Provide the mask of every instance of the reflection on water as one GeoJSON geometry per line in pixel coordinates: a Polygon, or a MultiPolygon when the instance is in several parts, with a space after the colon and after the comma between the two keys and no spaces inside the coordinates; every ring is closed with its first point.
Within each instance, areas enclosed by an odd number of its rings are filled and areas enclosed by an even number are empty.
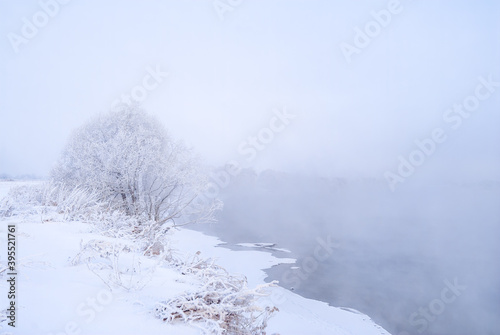
{"type": "Polygon", "coordinates": [[[292,254],[277,253],[278,257],[297,257],[297,265],[284,264],[268,270],[269,280],[279,280],[281,285],[307,297],[325,301],[334,306],[352,307],[367,314],[394,335],[402,334],[500,334],[500,262],[498,262],[500,229],[500,187],[496,184],[446,185],[405,189],[391,194],[386,185],[367,181],[348,183],[312,179],[303,180],[273,175],[236,183],[223,190],[224,209],[217,224],[197,228],[216,235],[228,243],[251,242],[275,242],[280,247],[290,249],[292,254]]]}

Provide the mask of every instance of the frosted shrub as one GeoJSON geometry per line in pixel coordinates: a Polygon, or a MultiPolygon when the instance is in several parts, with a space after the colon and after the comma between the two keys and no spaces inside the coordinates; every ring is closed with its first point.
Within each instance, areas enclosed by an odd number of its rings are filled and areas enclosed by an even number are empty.
{"type": "Polygon", "coordinates": [[[37,214],[39,213],[44,202],[44,198],[45,184],[36,184],[34,185],[22,185],[11,188],[7,196],[0,200],[0,217],[8,217],[20,215],[26,216],[32,214],[37,214]]]}
{"type": "Polygon", "coordinates": [[[70,221],[79,219],[84,220],[88,219],[95,213],[102,210],[102,203],[99,202],[97,193],[81,187],[69,188],[61,184],[45,183],[40,183],[33,185],[25,185],[14,187],[10,190],[7,196],[0,203],[0,216],[6,217],[10,216],[21,215],[26,216],[35,214],[39,214],[43,215],[52,209],[58,213],[63,215],[62,219],[70,221]]]}
{"type": "Polygon", "coordinates": [[[133,242],[137,250],[148,256],[159,255],[163,253],[169,254],[170,250],[170,242],[168,238],[170,234],[168,227],[162,229],[157,222],[149,221],[145,218],[141,218],[137,216],[129,216],[118,209],[110,213],[101,213],[93,218],[94,227],[95,231],[102,235],[115,238],[125,238],[133,242]]]}
{"type": "Polygon", "coordinates": [[[98,240],[94,239],[85,243],[81,242],[80,251],[72,260],[72,265],[84,264],[111,289],[119,287],[127,290],[140,290],[150,281],[159,264],[162,259],[145,259],[136,254],[133,243],[124,243],[123,240],[117,241],[113,239],[105,240],[98,240]]]}
{"type": "Polygon", "coordinates": [[[104,210],[104,205],[100,200],[97,192],[82,186],[77,186],[73,188],[70,188],[62,184],[49,183],[45,188],[44,204],[55,207],[58,213],[62,214],[65,221],[79,220],[88,221],[96,213],[104,210]]]}
{"type": "Polygon", "coordinates": [[[195,276],[201,280],[203,284],[201,288],[195,292],[189,293],[158,304],[155,311],[156,316],[166,322],[174,322],[181,321],[203,329],[206,334],[230,334],[253,335],[265,334],[268,318],[279,309],[270,306],[262,307],[257,304],[258,297],[268,295],[264,292],[267,287],[274,286],[275,282],[261,285],[253,289],[248,289],[246,277],[229,275],[226,270],[215,264],[212,259],[203,260],[198,257],[199,252],[195,257],[181,266],[182,273],[186,275],[190,274],[195,276]]]}
{"type": "Polygon", "coordinates": [[[51,173],[53,181],[73,190],[78,188],[95,192],[97,199],[113,209],[119,209],[130,216],[140,216],[157,223],[157,228],[202,221],[209,222],[213,221],[213,213],[220,208],[220,202],[216,200],[207,202],[202,209],[193,210],[194,200],[209,187],[208,176],[202,172],[198,160],[189,148],[180,142],[173,140],[159,122],[136,107],[130,106],[97,117],[75,131],[64,150],[60,159],[51,173]]]}

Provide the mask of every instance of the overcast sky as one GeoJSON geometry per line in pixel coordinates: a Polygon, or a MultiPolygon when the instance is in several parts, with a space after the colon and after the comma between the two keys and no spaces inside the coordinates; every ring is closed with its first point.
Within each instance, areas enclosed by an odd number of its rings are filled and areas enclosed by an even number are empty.
{"type": "Polygon", "coordinates": [[[386,171],[397,171],[400,155],[407,158],[418,148],[413,141],[431,138],[434,128],[442,128],[445,138],[417,169],[419,176],[449,176],[459,178],[500,178],[500,86],[479,87],[482,99],[473,98],[481,79],[500,81],[500,2],[496,1],[389,1],[234,0],[120,1],[72,1],[54,6],[54,1],[14,1],[0,0],[0,50],[2,65],[0,78],[0,173],[46,175],[57,158],[70,132],[93,116],[108,111],[115,100],[126,94],[147,92],[141,104],[148,112],[157,116],[175,137],[186,141],[211,164],[220,165],[231,159],[259,169],[271,168],[293,172],[305,172],[330,176],[341,175],[383,178],[386,171]],[[445,112],[465,100],[473,110],[468,118],[445,112]],[[248,136],[260,135],[267,143],[257,142],[261,149],[253,155],[248,136]],[[276,109],[295,116],[283,124],[274,118],[276,109]],[[379,13],[380,24],[375,21],[373,11],[379,13]],[[34,32],[29,26],[34,23],[40,26],[34,32]],[[156,71],[156,80],[147,73],[156,71]],[[274,131],[262,130],[271,124],[274,131]]]}

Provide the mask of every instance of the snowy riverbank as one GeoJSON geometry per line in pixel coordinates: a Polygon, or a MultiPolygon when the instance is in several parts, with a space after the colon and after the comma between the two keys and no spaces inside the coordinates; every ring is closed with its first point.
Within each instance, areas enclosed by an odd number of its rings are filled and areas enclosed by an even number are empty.
{"type": "MultiPolygon", "coordinates": [[[[141,285],[128,285],[134,289],[114,289],[110,291],[106,284],[84,264],[75,264],[74,259],[80,253],[82,244],[94,240],[112,241],[92,230],[92,225],[80,222],[46,221],[43,216],[36,213],[24,217],[16,216],[3,219],[0,227],[1,245],[1,264],[4,269],[8,225],[15,225],[17,238],[16,327],[8,326],[9,319],[5,319],[8,293],[7,271],[2,272],[0,286],[2,301],[2,318],[0,334],[145,334],[204,334],[199,328],[178,323],[168,324],[154,317],[156,303],[197,290],[201,284],[194,276],[184,275],[172,267],[157,265],[156,259],[136,253],[126,256],[135,264],[139,264],[143,272],[130,275],[130,283],[137,281],[141,285]]],[[[271,304],[279,309],[268,322],[267,334],[379,335],[388,333],[365,315],[343,309],[331,307],[324,303],[303,298],[278,286],[268,289],[269,295],[261,298],[260,305],[271,304]]],[[[229,273],[246,275],[249,289],[264,283],[265,274],[263,270],[277,264],[294,260],[276,258],[269,253],[255,250],[235,251],[217,247],[221,240],[187,229],[179,229],[171,235],[173,253],[178,257],[197,255],[203,258],[215,258],[217,264],[225,268],[229,273]]],[[[119,242],[125,245],[130,242],[124,240],[119,242]]]]}

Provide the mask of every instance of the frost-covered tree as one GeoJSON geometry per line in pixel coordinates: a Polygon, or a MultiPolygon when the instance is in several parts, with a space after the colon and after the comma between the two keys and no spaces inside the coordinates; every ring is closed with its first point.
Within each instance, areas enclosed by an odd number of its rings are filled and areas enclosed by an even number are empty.
{"type": "Polygon", "coordinates": [[[195,198],[208,187],[208,179],[201,169],[198,161],[190,150],[180,142],[172,139],[158,121],[135,106],[131,106],[97,117],[75,131],[64,150],[60,159],[52,171],[52,180],[69,188],[82,188],[98,192],[101,201],[110,207],[123,210],[126,214],[141,217],[161,225],[170,223],[176,225],[199,221],[212,221],[214,212],[220,207],[220,202],[204,203],[204,207],[194,206],[195,198]]]}

